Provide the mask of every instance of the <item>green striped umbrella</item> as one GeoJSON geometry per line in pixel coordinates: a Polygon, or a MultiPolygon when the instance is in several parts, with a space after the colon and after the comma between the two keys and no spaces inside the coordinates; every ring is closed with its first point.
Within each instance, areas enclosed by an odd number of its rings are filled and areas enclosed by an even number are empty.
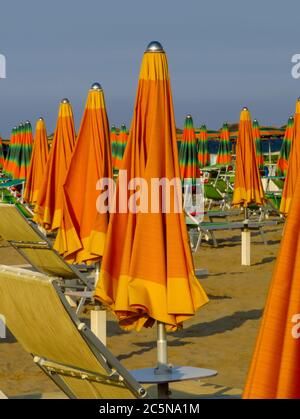
{"type": "Polygon", "coordinates": [[[210,158],[208,150],[208,138],[206,125],[202,125],[200,128],[200,133],[198,141],[198,164],[200,168],[207,166],[210,164],[210,158]]]}
{"type": "Polygon", "coordinates": [[[1,135],[0,137],[0,169],[3,169],[4,165],[4,155],[3,151],[2,140],[1,135]]]}
{"type": "Polygon", "coordinates": [[[17,141],[15,153],[13,161],[14,162],[13,177],[16,179],[26,179],[30,163],[33,142],[32,129],[31,125],[29,121],[24,124],[20,125],[19,135],[17,137],[17,141]]]}
{"type": "Polygon", "coordinates": [[[10,176],[9,170],[10,160],[10,156],[14,141],[15,141],[15,133],[17,128],[15,127],[14,127],[11,132],[11,134],[8,148],[3,168],[3,172],[6,176],[10,176]]]}
{"type": "Polygon", "coordinates": [[[255,118],[253,121],[253,136],[255,144],[256,150],[256,158],[257,164],[260,169],[263,168],[264,164],[264,159],[262,149],[261,137],[259,125],[258,121],[255,118]]]}
{"type": "Polygon", "coordinates": [[[13,177],[14,169],[15,171],[15,156],[17,148],[17,145],[19,133],[19,127],[14,127],[12,131],[10,140],[9,149],[6,160],[5,168],[5,172],[9,177],[13,177]]]}
{"type": "Polygon", "coordinates": [[[117,155],[117,147],[118,143],[117,132],[115,125],[113,125],[111,126],[110,137],[111,144],[112,162],[113,170],[116,171],[117,171],[116,163],[117,155]]]}
{"type": "Polygon", "coordinates": [[[287,124],[284,137],[280,151],[277,163],[277,174],[281,176],[285,176],[287,171],[288,166],[288,162],[290,153],[293,136],[294,126],[294,120],[293,116],[290,116],[287,124]]]}
{"type": "Polygon", "coordinates": [[[187,114],[185,121],[182,139],[179,155],[179,159],[181,179],[192,183],[195,184],[197,173],[197,164],[198,166],[197,157],[197,145],[195,132],[193,122],[192,116],[187,114]]]}
{"type": "Polygon", "coordinates": [[[115,169],[118,170],[122,167],[121,166],[127,142],[127,138],[128,136],[126,126],[125,124],[122,124],[118,135],[116,135],[117,139],[116,140],[115,162],[115,169]]]}
{"type": "Polygon", "coordinates": [[[220,140],[216,163],[219,164],[223,165],[230,164],[231,160],[230,143],[230,135],[228,125],[227,123],[224,123],[220,134],[220,140]]]}

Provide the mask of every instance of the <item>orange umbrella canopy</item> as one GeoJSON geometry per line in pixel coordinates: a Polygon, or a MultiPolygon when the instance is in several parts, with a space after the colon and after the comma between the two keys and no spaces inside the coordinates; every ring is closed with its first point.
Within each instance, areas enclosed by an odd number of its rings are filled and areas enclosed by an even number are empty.
{"type": "Polygon", "coordinates": [[[280,212],[287,216],[288,214],[292,198],[294,194],[298,175],[300,167],[300,97],[296,103],[296,107],[294,119],[293,137],[292,141],[290,154],[289,156],[287,172],[282,195],[280,207],[280,212]]]}
{"type": "Polygon", "coordinates": [[[163,179],[171,181],[176,177],[178,188],[170,188],[170,202],[174,204],[174,198],[181,199],[177,194],[181,189],[180,173],[176,137],[176,132],[167,58],[159,43],[151,43],[143,57],[134,109],[134,113],[129,136],[116,188],[116,211],[111,215],[100,274],[95,293],[95,297],[106,304],[114,311],[122,328],[129,330],[134,328],[138,330],[143,326],[152,326],[155,320],[165,323],[167,330],[175,330],[182,326],[182,322],[192,317],[197,309],[209,300],[195,276],[184,215],[182,211],[176,212],[171,204],[171,211],[162,211],[162,191],[159,187],[158,200],[151,193],[151,181],[163,179]],[[149,207],[139,211],[125,210],[120,207],[135,199],[137,191],[128,190],[130,184],[121,180],[124,175],[131,184],[133,180],[139,178],[142,186],[141,199],[146,197],[158,207],[152,211],[149,207]]]}
{"type": "Polygon", "coordinates": [[[300,178],[298,173],[290,209],[277,259],[260,329],[248,376],[244,393],[244,398],[295,398],[300,399],[300,216],[300,178]]]}
{"type": "Polygon", "coordinates": [[[112,178],[112,170],[109,127],[105,104],[104,94],[99,84],[95,82],[88,94],[87,102],[78,136],[63,189],[64,204],[62,221],[54,247],[62,254],[67,261],[74,263],[90,262],[98,260],[103,253],[108,223],[108,213],[101,214],[97,212],[96,202],[101,190],[96,186],[99,180],[105,178],[112,178]]]}
{"type": "Polygon", "coordinates": [[[247,207],[248,205],[253,203],[259,205],[263,205],[265,200],[264,193],[258,168],[256,156],[255,144],[253,140],[253,133],[250,113],[248,109],[244,108],[241,113],[240,118],[236,150],[236,164],[235,179],[233,199],[232,204],[236,206],[240,206],[247,207]]]}
{"type": "Polygon", "coordinates": [[[48,142],[46,128],[43,118],[39,118],[36,124],[35,138],[32,153],[26,184],[24,192],[24,200],[27,202],[32,204],[36,202],[39,191],[42,181],[48,157],[48,142]]]}
{"type": "Polygon", "coordinates": [[[60,227],[62,216],[63,199],[62,188],[70,161],[75,141],[75,134],[73,114],[71,105],[67,99],[63,99],[60,104],[57,123],[47,163],[34,210],[35,213],[34,220],[48,230],[52,231],[60,227]]]}

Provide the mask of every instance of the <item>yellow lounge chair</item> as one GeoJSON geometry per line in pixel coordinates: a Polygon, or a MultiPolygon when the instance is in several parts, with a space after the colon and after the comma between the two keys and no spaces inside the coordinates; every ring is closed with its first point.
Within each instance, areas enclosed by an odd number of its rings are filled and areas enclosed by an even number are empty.
{"type": "Polygon", "coordinates": [[[111,399],[147,398],[148,394],[142,385],[138,383],[131,373],[125,369],[106,347],[97,338],[77,317],[62,293],[55,278],[50,278],[46,275],[18,268],[0,265],[0,313],[5,316],[7,326],[25,350],[33,356],[33,360],[47,375],[69,398],[88,399],[102,398],[111,399]]]}
{"type": "Polygon", "coordinates": [[[79,313],[88,297],[89,299],[94,288],[94,277],[89,277],[79,270],[76,266],[67,264],[58,253],[54,250],[50,241],[37,227],[32,221],[28,220],[16,206],[11,204],[4,204],[0,203],[0,236],[6,241],[37,271],[45,274],[51,277],[55,277],[59,278],[61,288],[65,289],[71,298],[79,301],[77,308],[77,313],[79,313]]]}

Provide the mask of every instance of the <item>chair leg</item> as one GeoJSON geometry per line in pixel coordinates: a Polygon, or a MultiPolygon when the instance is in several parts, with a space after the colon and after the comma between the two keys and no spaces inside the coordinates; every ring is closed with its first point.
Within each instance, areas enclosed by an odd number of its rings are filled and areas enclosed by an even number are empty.
{"type": "Polygon", "coordinates": [[[76,313],[78,317],[81,313],[82,309],[84,306],[86,301],[86,297],[81,297],[77,307],[76,312],[76,313]]]}
{"type": "Polygon", "coordinates": [[[209,231],[210,234],[213,242],[213,246],[216,247],[218,247],[218,245],[215,235],[213,231],[209,231]]]}
{"type": "Polygon", "coordinates": [[[261,234],[264,245],[267,245],[268,244],[266,238],[265,234],[262,228],[259,229],[261,234]]]}
{"type": "Polygon", "coordinates": [[[201,243],[202,239],[202,233],[201,229],[198,229],[198,237],[196,245],[194,252],[195,253],[196,253],[201,243]]]}

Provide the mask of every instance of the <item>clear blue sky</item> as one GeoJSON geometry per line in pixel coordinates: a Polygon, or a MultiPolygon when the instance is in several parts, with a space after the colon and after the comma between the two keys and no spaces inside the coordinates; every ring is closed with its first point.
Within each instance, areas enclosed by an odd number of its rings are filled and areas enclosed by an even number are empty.
{"type": "Polygon", "coordinates": [[[54,129],[59,100],[67,96],[73,104],[76,124],[78,128],[89,87],[93,81],[99,81],[104,88],[110,124],[119,125],[123,122],[130,125],[142,54],[149,41],[158,40],[162,43],[168,56],[177,126],[182,126],[185,114],[191,113],[197,126],[204,122],[212,129],[217,128],[226,120],[232,122],[237,120],[242,106],[247,105],[261,124],[283,125],[294,110],[295,99],[300,95],[300,79],[296,80],[291,77],[291,56],[300,52],[300,0],[275,1],[199,0],[105,0],[55,0],[43,1],[31,0],[21,1],[2,1],[0,15],[0,53],[5,54],[7,61],[7,79],[0,79],[0,132],[7,137],[13,125],[28,119],[34,122],[38,116],[45,116],[49,134],[54,129]]]}

